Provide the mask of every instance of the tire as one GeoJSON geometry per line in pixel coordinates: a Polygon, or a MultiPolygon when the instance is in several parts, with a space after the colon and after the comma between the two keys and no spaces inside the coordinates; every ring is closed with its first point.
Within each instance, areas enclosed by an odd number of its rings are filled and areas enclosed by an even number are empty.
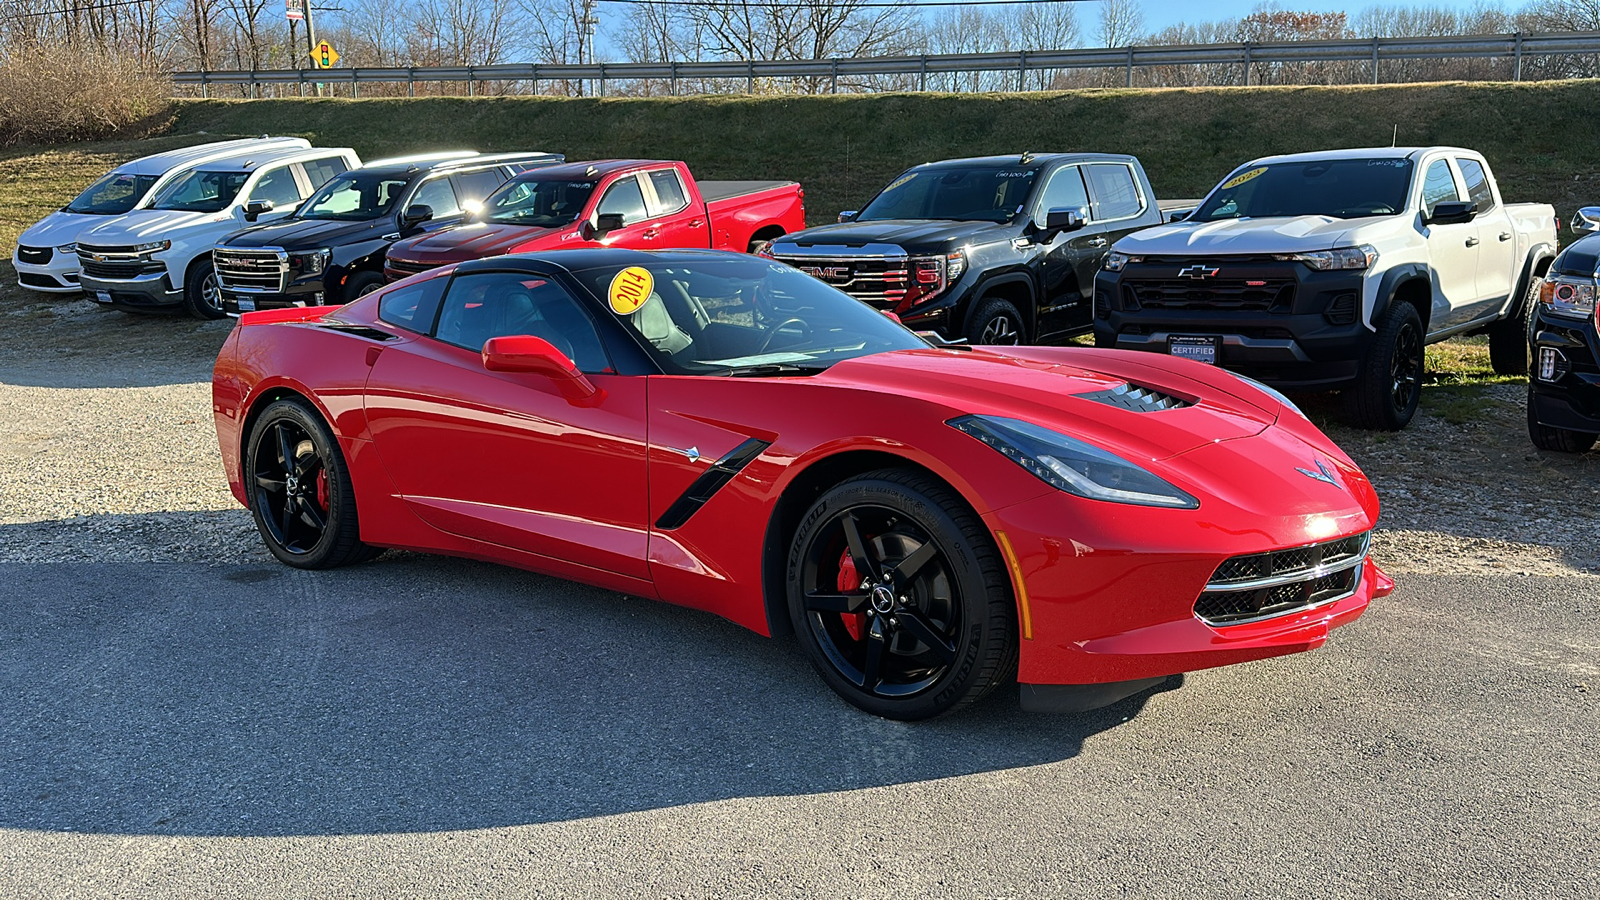
{"type": "Polygon", "coordinates": [[[334,436],[320,416],[299,400],[278,400],[266,408],[253,424],[247,446],[244,474],[252,515],[267,547],[282,563],[302,569],[328,569],[370,559],[382,551],[360,542],[356,502],[349,472],[334,436]],[[284,459],[294,459],[292,478],[284,459]]]}
{"type": "Polygon", "coordinates": [[[789,548],[786,584],[791,621],[806,653],[824,681],[846,701],[867,712],[890,719],[920,720],[946,714],[975,702],[1015,674],[1018,650],[1015,603],[1008,577],[984,523],[945,484],[920,473],[889,469],[850,478],[827,491],[806,514],[789,548]],[[861,573],[881,570],[888,576],[864,580],[861,573]]]}
{"type": "Polygon", "coordinates": [[[208,258],[191,265],[185,279],[183,298],[184,309],[194,318],[211,320],[223,318],[225,314],[221,306],[220,295],[212,261],[208,258]]]}
{"type": "Polygon", "coordinates": [[[1528,374],[1530,362],[1529,319],[1536,287],[1530,285],[1504,320],[1491,324],[1488,329],[1491,366],[1495,374],[1512,376],[1528,374]]]}
{"type": "Polygon", "coordinates": [[[1573,454],[1584,453],[1591,449],[1600,438],[1597,434],[1541,425],[1536,418],[1534,403],[1534,388],[1530,385],[1528,389],[1527,414],[1527,422],[1530,439],[1535,446],[1543,450],[1573,454]]]}
{"type": "Polygon", "coordinates": [[[1116,348],[1116,336],[1096,329],[1094,333],[1094,346],[1097,348],[1116,348]]]}
{"type": "Polygon", "coordinates": [[[1400,430],[1414,417],[1420,399],[1422,378],[1425,370],[1424,337],[1421,320],[1416,308],[1409,303],[1395,302],[1389,306],[1366,358],[1362,360],[1355,385],[1345,393],[1350,420],[1357,427],[1374,430],[1400,430]]]}
{"type": "Polygon", "coordinates": [[[1026,341],[1026,333],[1021,314],[1011,302],[1001,298],[989,298],[981,301],[976,313],[972,318],[966,333],[970,345],[1019,345],[1026,341]]]}
{"type": "Polygon", "coordinates": [[[386,285],[384,277],[382,273],[367,270],[354,273],[344,284],[342,292],[345,302],[351,302],[386,285]]]}

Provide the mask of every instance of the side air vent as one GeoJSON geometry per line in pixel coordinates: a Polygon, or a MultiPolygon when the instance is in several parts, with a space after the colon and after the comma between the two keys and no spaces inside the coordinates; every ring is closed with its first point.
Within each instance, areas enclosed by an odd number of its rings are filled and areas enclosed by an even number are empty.
{"type": "Polygon", "coordinates": [[[317,327],[340,332],[376,341],[387,341],[395,339],[395,335],[369,326],[331,322],[318,323],[317,327]]]}
{"type": "Polygon", "coordinates": [[[1099,391],[1075,395],[1079,398],[1137,412],[1153,412],[1170,409],[1187,407],[1194,405],[1190,401],[1151,389],[1127,383],[1123,383],[1111,388],[1099,391]]]}

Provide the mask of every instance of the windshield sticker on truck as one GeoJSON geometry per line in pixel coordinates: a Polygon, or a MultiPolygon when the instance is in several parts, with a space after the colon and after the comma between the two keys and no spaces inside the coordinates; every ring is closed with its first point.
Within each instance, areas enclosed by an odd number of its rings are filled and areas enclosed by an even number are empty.
{"type": "Polygon", "coordinates": [[[653,291],[653,275],[649,270],[636,266],[621,269],[612,279],[608,292],[610,306],[617,315],[629,315],[638,310],[650,297],[653,291]]]}
{"type": "Polygon", "coordinates": [[[1003,171],[997,172],[995,177],[1002,179],[1029,178],[1036,174],[1035,171],[1023,170],[1017,171],[1003,171]]]}
{"type": "Polygon", "coordinates": [[[1411,163],[1410,159],[1398,158],[1392,159],[1373,159],[1367,160],[1368,167],[1384,167],[1403,168],[1408,167],[1411,163]]]}
{"type": "Polygon", "coordinates": [[[885,192],[893,190],[905,184],[914,177],[914,173],[909,173],[902,176],[894,181],[884,189],[885,192]]]}
{"type": "Polygon", "coordinates": [[[1261,175],[1267,171],[1267,167],[1260,167],[1244,172],[1225,182],[1221,185],[1221,189],[1225,190],[1235,188],[1261,175]]]}

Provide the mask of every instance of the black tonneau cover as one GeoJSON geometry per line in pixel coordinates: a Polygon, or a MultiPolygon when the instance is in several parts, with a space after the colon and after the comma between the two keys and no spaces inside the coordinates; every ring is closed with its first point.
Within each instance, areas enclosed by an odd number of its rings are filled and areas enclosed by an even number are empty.
{"type": "Polygon", "coordinates": [[[793,181],[697,181],[698,188],[704,201],[708,203],[747,195],[774,188],[795,185],[793,181]]]}

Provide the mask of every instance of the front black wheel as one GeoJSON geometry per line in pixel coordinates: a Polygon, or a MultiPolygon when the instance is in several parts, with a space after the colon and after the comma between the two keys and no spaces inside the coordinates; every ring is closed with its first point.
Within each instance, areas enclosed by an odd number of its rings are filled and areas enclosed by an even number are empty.
{"type": "Polygon", "coordinates": [[[244,472],[252,514],[268,548],[281,562],[300,568],[323,570],[367,559],[381,552],[360,542],[355,497],[349,473],[334,436],[320,416],[299,401],[279,399],[262,412],[251,430],[244,472]]]}
{"type": "Polygon", "coordinates": [[[183,304],[185,309],[191,316],[201,319],[221,319],[225,314],[221,302],[220,292],[214,267],[210,260],[206,259],[193,265],[186,276],[183,295],[183,304]]]}
{"type": "Polygon", "coordinates": [[[1370,351],[1361,363],[1357,383],[1346,392],[1346,400],[1352,423],[1359,427],[1375,430],[1398,430],[1405,427],[1414,416],[1420,402],[1421,386],[1425,370],[1424,335],[1421,319],[1415,307],[1409,303],[1397,302],[1390,306],[1379,327],[1370,351]]]}
{"type": "Polygon", "coordinates": [[[1528,389],[1527,402],[1527,424],[1530,438],[1536,447],[1543,450],[1573,454],[1584,453],[1591,449],[1600,438],[1598,434],[1542,425],[1537,419],[1534,400],[1534,388],[1530,385],[1528,389]]]}
{"type": "Polygon", "coordinates": [[[1009,580],[984,524],[947,486],[923,474],[885,469],[850,479],[827,491],[808,512],[791,545],[787,575],[790,617],[804,649],[824,681],[847,701],[868,712],[891,719],[920,720],[944,714],[974,702],[1014,674],[1017,658],[1016,611],[1009,580]]]}
{"type": "Polygon", "coordinates": [[[1011,302],[1000,298],[990,298],[981,302],[966,333],[970,345],[1018,345],[1025,342],[1025,330],[1021,314],[1011,302]]]}
{"type": "Polygon", "coordinates": [[[347,301],[352,301],[375,291],[385,285],[384,277],[381,273],[372,271],[363,271],[350,276],[343,289],[344,296],[347,301]]]}

